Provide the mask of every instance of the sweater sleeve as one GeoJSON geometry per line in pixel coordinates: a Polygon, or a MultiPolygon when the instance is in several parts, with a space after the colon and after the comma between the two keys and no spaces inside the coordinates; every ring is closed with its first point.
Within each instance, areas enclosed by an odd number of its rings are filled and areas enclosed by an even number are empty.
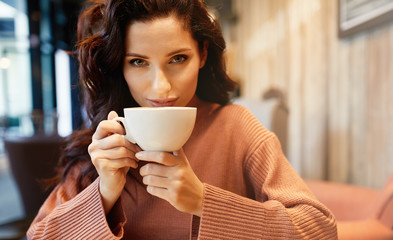
{"type": "Polygon", "coordinates": [[[99,177],[94,182],[78,194],[73,194],[71,189],[74,189],[72,185],[72,180],[66,181],[65,183],[58,185],[50,195],[41,208],[38,214],[31,225],[27,233],[28,239],[106,239],[120,239],[123,235],[123,226],[126,219],[121,219],[119,223],[111,229],[106,219],[98,188],[99,184],[99,177]]]}
{"type": "Polygon", "coordinates": [[[245,170],[254,191],[255,199],[247,198],[208,184],[204,188],[204,199],[202,213],[199,223],[199,239],[337,239],[337,233],[335,219],[329,210],[315,199],[302,180],[290,165],[281,151],[280,144],[276,137],[272,137],[256,150],[245,163],[245,170]]]}

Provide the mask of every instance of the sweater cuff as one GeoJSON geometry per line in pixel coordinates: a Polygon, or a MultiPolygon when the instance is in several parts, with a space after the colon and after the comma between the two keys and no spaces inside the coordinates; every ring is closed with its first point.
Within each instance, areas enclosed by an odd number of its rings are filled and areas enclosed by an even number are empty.
{"type": "MultiPolygon", "coordinates": [[[[274,211],[279,215],[280,205],[274,202],[266,203],[270,206],[261,207],[261,203],[238,195],[233,193],[205,183],[205,190],[204,201],[202,211],[202,215],[199,226],[199,239],[260,239],[264,232],[267,230],[273,231],[274,227],[278,223],[273,219],[268,219],[267,216],[266,211],[274,211]],[[268,207],[268,210],[264,207],[268,207]]],[[[281,219],[287,218],[287,216],[282,215],[281,219]]],[[[276,215],[279,219],[281,217],[276,215]]]]}
{"type": "Polygon", "coordinates": [[[122,202],[122,197],[120,197],[106,217],[108,224],[113,234],[119,237],[122,237],[124,233],[124,226],[127,220],[126,216],[122,202]]]}
{"type": "Polygon", "coordinates": [[[58,223],[53,225],[61,227],[61,233],[65,233],[69,239],[95,239],[99,238],[104,239],[120,239],[123,235],[123,229],[121,229],[115,237],[107,222],[105,213],[103,207],[101,196],[99,192],[99,177],[94,182],[69,201],[57,207],[56,214],[50,216],[51,220],[49,220],[58,223]]]}

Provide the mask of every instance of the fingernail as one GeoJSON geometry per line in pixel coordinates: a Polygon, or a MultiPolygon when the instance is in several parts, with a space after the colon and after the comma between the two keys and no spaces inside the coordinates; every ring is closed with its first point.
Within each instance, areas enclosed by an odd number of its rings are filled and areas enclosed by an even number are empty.
{"type": "Polygon", "coordinates": [[[135,154],[135,157],[140,158],[144,155],[143,154],[142,152],[139,152],[135,154]]]}

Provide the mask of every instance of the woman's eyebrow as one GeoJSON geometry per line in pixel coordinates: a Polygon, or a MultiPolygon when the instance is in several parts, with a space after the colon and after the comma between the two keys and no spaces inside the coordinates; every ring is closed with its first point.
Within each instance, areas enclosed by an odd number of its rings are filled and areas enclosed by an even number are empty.
{"type": "MultiPolygon", "coordinates": [[[[190,48],[180,48],[168,53],[167,56],[171,56],[182,52],[192,51],[192,49],[190,48]]],[[[145,58],[149,58],[146,56],[141,54],[129,52],[130,53],[126,53],[125,56],[130,57],[128,56],[134,57],[145,58]]]]}
{"type": "Polygon", "coordinates": [[[178,49],[167,54],[167,56],[169,56],[177,54],[183,52],[190,51],[193,49],[189,48],[180,48],[182,49],[178,49]]]}
{"type": "Polygon", "coordinates": [[[126,53],[125,56],[137,57],[142,58],[147,58],[149,57],[140,54],[134,53],[126,53]]]}

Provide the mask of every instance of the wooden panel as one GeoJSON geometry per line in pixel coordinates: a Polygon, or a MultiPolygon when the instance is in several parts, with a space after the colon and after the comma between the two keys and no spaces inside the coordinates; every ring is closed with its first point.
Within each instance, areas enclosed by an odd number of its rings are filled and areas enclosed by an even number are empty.
{"type": "Polygon", "coordinates": [[[325,5],[324,8],[329,10],[329,15],[325,16],[328,20],[329,32],[327,36],[328,40],[328,47],[329,55],[328,59],[329,69],[327,73],[328,77],[328,110],[328,124],[327,128],[328,148],[328,159],[327,163],[328,169],[328,179],[330,180],[344,182],[347,180],[350,159],[348,149],[349,145],[348,132],[347,130],[349,122],[349,105],[347,96],[349,85],[349,77],[350,73],[349,69],[350,49],[349,50],[350,42],[348,41],[337,42],[337,25],[335,21],[333,21],[337,16],[337,1],[328,1],[330,5],[325,5]]]}
{"type": "MultiPolygon", "coordinates": [[[[387,144],[389,145],[387,149],[387,157],[385,160],[387,163],[384,169],[384,174],[383,172],[382,178],[386,181],[391,172],[393,168],[393,113],[393,91],[392,93],[393,85],[393,67],[391,66],[389,68],[390,69],[389,73],[388,82],[387,88],[389,92],[387,108],[388,116],[388,120],[389,126],[387,130],[387,137],[388,135],[387,144]]],[[[389,28],[389,48],[387,51],[389,54],[389,58],[388,63],[391,65],[393,64],[393,24],[391,24],[389,28]]]]}
{"type": "MultiPolygon", "coordinates": [[[[367,136],[367,161],[368,165],[367,178],[367,185],[374,186],[378,186],[378,177],[376,173],[383,173],[384,169],[387,165],[388,156],[386,151],[389,147],[387,134],[389,131],[388,112],[388,107],[392,105],[392,103],[388,104],[388,96],[392,90],[388,88],[389,74],[391,63],[388,62],[389,58],[389,33],[383,29],[380,29],[370,34],[369,41],[367,47],[367,53],[369,62],[367,65],[368,69],[367,78],[367,87],[368,91],[367,102],[367,136]]],[[[392,127],[391,122],[389,127],[392,127]]]]}
{"type": "Polygon", "coordinates": [[[393,171],[393,67],[389,67],[393,61],[393,22],[379,27],[367,30],[347,38],[339,39],[337,33],[337,1],[311,0],[234,0],[234,10],[238,15],[239,20],[233,30],[236,49],[233,71],[242,84],[242,95],[253,98],[260,98],[263,92],[272,87],[279,88],[287,95],[289,110],[288,158],[294,167],[304,178],[321,179],[328,179],[341,182],[348,182],[371,187],[381,187],[393,171]]]}
{"type": "Polygon", "coordinates": [[[328,175],[330,180],[343,182],[347,181],[350,158],[349,157],[349,146],[348,139],[349,135],[348,131],[349,123],[349,100],[348,95],[350,74],[349,69],[350,51],[349,42],[343,42],[338,45],[338,56],[334,60],[334,64],[338,64],[337,69],[338,73],[334,78],[330,78],[329,85],[329,121],[328,132],[329,148],[328,175]]]}
{"type": "Polygon", "coordinates": [[[367,101],[366,97],[367,91],[366,67],[367,65],[366,44],[367,36],[363,34],[356,38],[356,40],[351,43],[350,64],[350,77],[349,75],[351,90],[349,94],[351,107],[350,109],[351,119],[349,123],[350,139],[351,145],[349,146],[350,150],[350,154],[348,157],[350,161],[349,169],[346,170],[347,178],[347,182],[356,183],[362,185],[367,185],[366,174],[367,159],[366,154],[366,119],[367,101]]]}

